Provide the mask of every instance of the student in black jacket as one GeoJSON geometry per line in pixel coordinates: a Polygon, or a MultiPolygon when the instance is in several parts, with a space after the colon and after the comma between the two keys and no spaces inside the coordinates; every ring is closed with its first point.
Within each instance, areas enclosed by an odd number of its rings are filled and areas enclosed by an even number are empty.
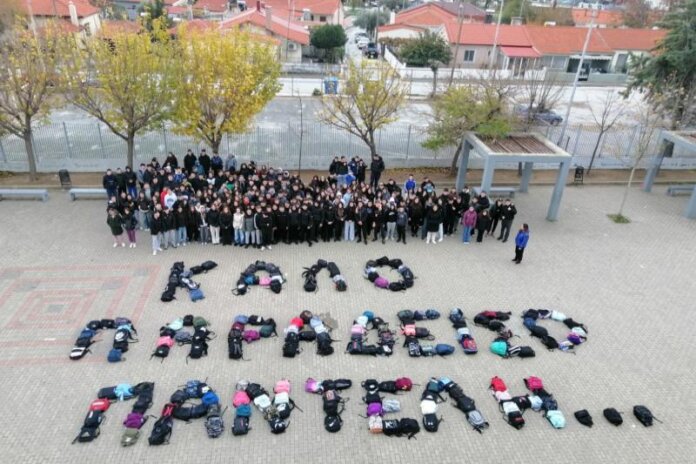
{"type": "Polygon", "coordinates": [[[106,173],[103,177],[102,183],[103,187],[107,192],[107,198],[110,199],[118,196],[118,182],[117,178],[110,169],[107,169],[106,173]]]}
{"type": "Polygon", "coordinates": [[[157,255],[157,252],[162,250],[160,243],[162,236],[162,221],[159,210],[154,210],[152,218],[150,221],[150,231],[152,242],[152,246],[153,256],[157,255]]]}
{"type": "Polygon", "coordinates": [[[286,210],[286,206],[283,204],[281,204],[278,209],[276,216],[276,233],[275,235],[276,243],[282,241],[286,244],[290,244],[289,224],[290,222],[290,213],[286,210]]]}
{"type": "Polygon", "coordinates": [[[323,230],[324,212],[319,204],[314,204],[311,209],[312,220],[311,235],[311,239],[317,244],[319,236],[323,230]]]}
{"type": "Polygon", "coordinates": [[[312,212],[308,210],[308,206],[305,202],[302,206],[300,213],[299,236],[300,243],[306,240],[310,248],[312,245],[312,239],[313,217],[312,212]]]}
{"type": "Polygon", "coordinates": [[[176,241],[176,219],[171,209],[165,209],[162,215],[162,226],[164,239],[163,242],[164,248],[165,250],[172,246],[173,248],[177,248],[176,241]]]}
{"type": "Polygon", "coordinates": [[[371,216],[371,222],[373,230],[373,242],[378,240],[378,237],[381,237],[382,243],[385,244],[385,219],[386,219],[384,210],[382,208],[381,204],[377,204],[374,209],[371,216]]]}
{"type": "Polygon", "coordinates": [[[297,244],[299,243],[301,235],[301,210],[295,205],[293,205],[289,213],[289,239],[292,243],[297,244]]]}
{"type": "Polygon", "coordinates": [[[220,239],[223,246],[232,245],[233,241],[232,238],[233,220],[233,216],[228,206],[224,206],[222,211],[220,214],[220,239]]]}
{"type": "Polygon", "coordinates": [[[503,241],[504,244],[508,239],[509,235],[513,221],[517,212],[515,205],[511,201],[510,199],[506,199],[501,210],[500,216],[501,224],[501,228],[500,235],[497,239],[503,241]]]}
{"type": "Polygon", "coordinates": [[[217,204],[213,203],[213,204],[208,212],[206,217],[210,228],[211,236],[211,242],[213,245],[220,244],[220,213],[218,209],[217,204]]]}

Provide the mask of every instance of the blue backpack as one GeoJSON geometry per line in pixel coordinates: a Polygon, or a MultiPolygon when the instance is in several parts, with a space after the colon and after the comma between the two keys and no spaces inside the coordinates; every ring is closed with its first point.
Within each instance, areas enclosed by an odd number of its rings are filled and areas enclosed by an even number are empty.
{"type": "Polygon", "coordinates": [[[120,384],[115,387],[114,393],[119,401],[122,401],[134,397],[132,385],[123,383],[125,384],[120,384]]]}
{"type": "Polygon", "coordinates": [[[84,328],[80,333],[78,337],[79,338],[91,338],[95,336],[96,335],[96,331],[93,330],[88,328],[84,328]]]}
{"type": "Polygon", "coordinates": [[[248,322],[248,317],[245,315],[237,315],[234,320],[235,323],[239,323],[243,325],[246,325],[248,322]]]}
{"type": "Polygon", "coordinates": [[[107,358],[108,362],[113,363],[119,362],[123,360],[122,355],[122,351],[118,349],[111,349],[108,354],[107,358]]]}
{"type": "Polygon", "coordinates": [[[201,393],[202,387],[206,384],[198,380],[190,380],[186,382],[184,390],[189,398],[197,398],[201,397],[201,393]]]}
{"type": "Polygon", "coordinates": [[[206,393],[205,393],[201,399],[203,404],[210,406],[211,405],[215,404],[219,404],[219,398],[217,394],[213,391],[211,390],[206,393]]]}
{"type": "Polygon", "coordinates": [[[252,412],[252,410],[249,404],[243,404],[239,406],[238,406],[236,410],[236,416],[239,417],[250,417],[252,412]]]}
{"type": "Polygon", "coordinates": [[[438,319],[440,317],[440,313],[437,310],[433,309],[427,309],[425,313],[426,318],[430,320],[438,319]]]}
{"type": "Polygon", "coordinates": [[[457,308],[453,308],[450,312],[449,318],[451,322],[458,322],[464,319],[464,315],[461,309],[457,308]]]}
{"type": "Polygon", "coordinates": [[[368,310],[365,310],[362,315],[366,317],[367,317],[369,323],[370,322],[374,319],[374,314],[372,311],[368,310]]]}
{"type": "Polygon", "coordinates": [[[205,298],[203,293],[201,289],[199,288],[197,289],[193,289],[189,291],[189,295],[192,302],[195,302],[201,300],[205,298]]]}
{"type": "Polygon", "coordinates": [[[436,354],[443,356],[449,355],[455,352],[455,347],[451,345],[447,344],[438,344],[435,346],[435,350],[436,354]]]}

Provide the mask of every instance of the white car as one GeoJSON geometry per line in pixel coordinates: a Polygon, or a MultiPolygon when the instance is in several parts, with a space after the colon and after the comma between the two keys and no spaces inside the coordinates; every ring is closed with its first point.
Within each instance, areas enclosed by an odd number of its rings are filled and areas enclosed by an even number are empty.
{"type": "Polygon", "coordinates": [[[365,47],[369,44],[369,39],[366,37],[361,37],[358,41],[357,43],[357,47],[362,50],[365,47]]]}

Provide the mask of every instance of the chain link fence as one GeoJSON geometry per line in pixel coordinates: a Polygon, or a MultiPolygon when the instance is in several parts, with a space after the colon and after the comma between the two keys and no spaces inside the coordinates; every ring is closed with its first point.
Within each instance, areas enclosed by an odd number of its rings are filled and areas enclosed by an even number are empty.
{"type": "MultiPolygon", "coordinates": [[[[227,134],[223,139],[220,149],[223,158],[228,153],[234,153],[240,162],[254,160],[258,163],[289,169],[326,169],[334,155],[369,156],[369,149],[358,137],[330,126],[319,123],[305,124],[302,128],[298,122],[260,125],[243,134],[227,134]]],[[[75,171],[100,171],[109,167],[124,166],[126,158],[126,143],[100,123],[90,122],[46,124],[35,129],[33,142],[39,171],[50,172],[65,168],[75,171]]],[[[393,124],[376,133],[377,149],[389,167],[429,167],[448,166],[454,153],[454,146],[432,151],[423,147],[426,135],[424,126],[393,124]]],[[[190,148],[197,152],[203,148],[211,149],[204,143],[191,137],[181,135],[166,127],[136,136],[135,153],[136,164],[149,161],[155,156],[161,160],[170,151],[181,157],[190,148]]],[[[604,134],[599,142],[594,166],[598,168],[624,168],[630,165],[638,130],[637,126],[614,129],[604,134]]],[[[574,155],[573,164],[587,167],[600,135],[595,127],[582,126],[568,127],[563,140],[559,140],[561,126],[548,126],[535,129],[574,155]]],[[[28,164],[23,140],[13,136],[0,137],[0,170],[26,171],[28,164]]],[[[696,168],[696,156],[675,149],[674,155],[664,161],[663,168],[696,168]]],[[[648,163],[653,155],[657,154],[659,134],[657,134],[644,163],[648,163]]],[[[481,167],[474,156],[471,168],[481,167]]]]}

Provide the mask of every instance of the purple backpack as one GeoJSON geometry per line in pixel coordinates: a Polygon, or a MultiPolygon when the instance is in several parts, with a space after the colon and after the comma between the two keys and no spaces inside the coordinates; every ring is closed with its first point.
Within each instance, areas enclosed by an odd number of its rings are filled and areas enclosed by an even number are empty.
{"type": "Polygon", "coordinates": [[[251,343],[252,342],[260,339],[260,335],[259,331],[255,330],[245,330],[242,335],[242,336],[247,343],[251,343]]]}
{"type": "Polygon", "coordinates": [[[321,387],[319,382],[312,378],[308,378],[305,383],[305,391],[308,393],[320,393],[321,391],[321,387]]]}
{"type": "Polygon", "coordinates": [[[136,412],[130,412],[127,416],[123,424],[126,428],[137,429],[141,428],[145,421],[143,414],[136,412]]]}
{"type": "Polygon", "coordinates": [[[368,404],[367,409],[367,415],[368,417],[375,416],[381,416],[383,413],[382,403],[376,402],[368,404]]]}
{"type": "Polygon", "coordinates": [[[388,288],[389,286],[389,281],[385,278],[380,276],[375,279],[374,284],[379,288],[388,288]]]}

